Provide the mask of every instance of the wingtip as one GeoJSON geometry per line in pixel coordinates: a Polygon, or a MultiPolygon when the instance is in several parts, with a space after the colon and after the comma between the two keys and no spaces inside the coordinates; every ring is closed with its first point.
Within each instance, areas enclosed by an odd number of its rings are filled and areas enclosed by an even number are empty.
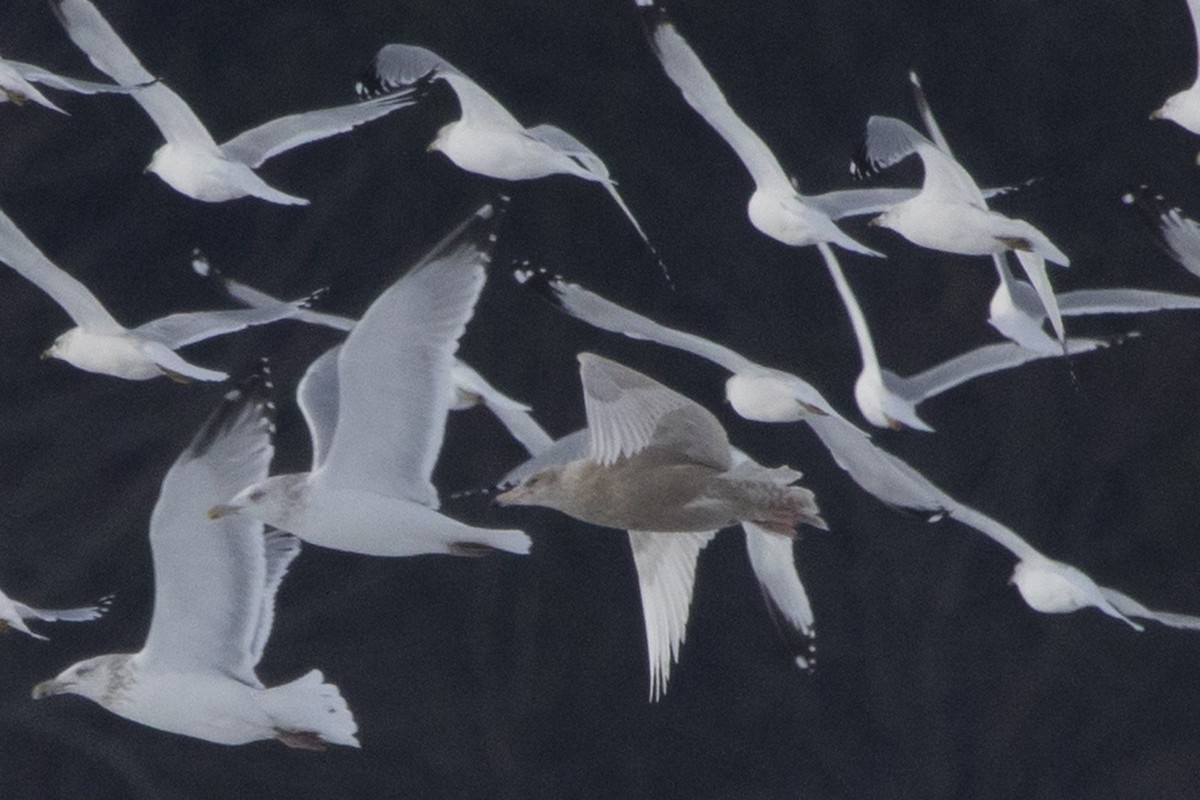
{"type": "Polygon", "coordinates": [[[260,358],[254,369],[238,381],[238,386],[226,392],[220,405],[208,418],[194,437],[189,450],[193,458],[202,457],[221,436],[236,426],[255,418],[270,435],[275,432],[276,406],[273,399],[274,388],[269,361],[265,358],[260,358]]]}
{"type": "Polygon", "coordinates": [[[533,268],[528,260],[519,261],[513,271],[514,279],[524,288],[557,307],[562,308],[561,289],[562,277],[543,268],[533,268]]]}

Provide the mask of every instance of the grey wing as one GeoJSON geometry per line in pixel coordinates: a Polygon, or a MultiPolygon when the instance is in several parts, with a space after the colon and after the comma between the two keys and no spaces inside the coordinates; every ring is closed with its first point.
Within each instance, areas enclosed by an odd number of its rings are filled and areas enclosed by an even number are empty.
{"type": "Polygon", "coordinates": [[[266,560],[261,604],[251,643],[250,652],[251,663],[256,665],[260,661],[274,623],[275,607],[275,599],[280,585],[291,563],[300,552],[301,543],[299,538],[280,530],[270,530],[263,533],[263,546],[266,560]]]}
{"type": "Polygon", "coordinates": [[[456,389],[477,397],[479,402],[502,423],[509,432],[533,457],[549,448],[554,441],[531,416],[529,407],[505,395],[493,386],[471,367],[460,360],[456,360],[452,375],[456,389]]]}
{"type": "MultiPolygon", "coordinates": [[[[878,213],[917,195],[919,190],[907,188],[881,187],[877,188],[838,190],[816,195],[807,195],[803,197],[804,202],[818,209],[834,220],[855,216],[878,213]]],[[[1018,191],[1025,183],[980,189],[981,194],[985,199],[1018,191]]]]}
{"type": "Polygon", "coordinates": [[[1010,528],[964,504],[951,500],[947,504],[945,510],[948,515],[985,535],[1008,550],[1022,562],[1028,559],[1046,561],[1050,561],[1042,553],[1033,547],[1010,528]]]}
{"type": "Polygon", "coordinates": [[[811,666],[813,659],[812,638],[815,632],[815,620],[810,602],[795,565],[792,540],[766,530],[751,522],[743,522],[746,549],[752,569],[770,609],[775,617],[785,623],[790,633],[804,642],[795,662],[803,669],[811,666]]]}
{"type": "Polygon", "coordinates": [[[155,579],[154,609],[142,657],[149,666],[224,674],[249,685],[259,685],[254,672],[256,657],[254,650],[268,587],[268,569],[261,523],[242,515],[229,515],[215,520],[207,518],[207,509],[266,477],[272,455],[270,409],[262,380],[253,387],[231,391],[166,474],[151,517],[150,537],[155,579]]]}
{"type": "Polygon", "coordinates": [[[1151,229],[1158,241],[1177,262],[1191,273],[1200,276],[1200,225],[1182,212],[1180,208],[1171,204],[1160,194],[1155,193],[1146,185],[1123,195],[1122,199],[1125,204],[1133,206],[1151,229]]]}
{"type": "Polygon", "coordinates": [[[121,333],[125,330],[108,312],[95,296],[80,282],[68,274],[48,259],[25,235],[6,214],[0,211],[0,260],[20,274],[47,294],[80,326],[98,333],[121,333]]]}
{"type": "Polygon", "coordinates": [[[526,135],[549,146],[556,151],[573,159],[583,168],[604,180],[608,180],[610,176],[608,169],[603,160],[575,137],[562,129],[550,124],[541,124],[524,130],[526,135]]]}
{"type": "Polygon", "coordinates": [[[583,353],[578,356],[591,444],[589,457],[600,464],[609,465],[621,458],[633,455],[651,446],[668,451],[679,457],[725,470],[732,466],[728,437],[717,419],[700,405],[639,372],[590,353],[583,353]]]}
{"type": "Polygon", "coordinates": [[[971,176],[951,156],[905,122],[891,117],[873,116],[868,119],[865,141],[852,169],[857,173],[872,170],[884,169],[915,153],[922,159],[925,174],[921,192],[932,200],[953,203],[964,203],[986,208],[981,192],[971,176]]]}
{"type": "Polygon", "coordinates": [[[124,87],[142,87],[131,95],[147,112],[167,142],[216,149],[216,144],[203,124],[183,99],[144,68],[138,59],[89,0],[51,0],[52,7],[69,36],[95,66],[124,87]]]}
{"type": "Polygon", "coordinates": [[[734,373],[761,367],[728,348],[698,336],[667,327],[616,304],[576,284],[567,282],[549,273],[520,270],[515,273],[517,280],[526,288],[544,297],[568,314],[595,327],[635,339],[652,341],[665,346],[680,349],[711,361],[734,373]]]}
{"type": "Polygon", "coordinates": [[[929,136],[936,146],[952,158],[953,154],[943,133],[935,118],[918,76],[915,71],[909,71],[909,79],[914,91],[914,97],[918,110],[929,136]]]}
{"type": "MultiPolygon", "coordinates": [[[[1010,342],[981,346],[912,376],[904,378],[897,377],[887,385],[911,402],[919,403],[981,376],[1012,368],[1047,357],[1061,355],[1052,351],[1034,351],[1010,342]]],[[[1103,340],[1075,338],[1067,341],[1068,353],[1085,352],[1106,345],[1103,340]]]]}
{"type": "Polygon", "coordinates": [[[1116,590],[1102,586],[1097,585],[1102,596],[1123,615],[1155,621],[1167,626],[1181,629],[1194,630],[1200,630],[1200,616],[1189,615],[1172,612],[1156,611],[1148,608],[1132,598],[1116,590]]]}
{"type": "Polygon", "coordinates": [[[374,301],[362,319],[350,333],[338,357],[339,407],[336,431],[322,470],[323,480],[389,496],[400,496],[437,508],[437,494],[430,477],[440,449],[452,392],[451,372],[458,343],[482,289],[494,242],[495,210],[489,205],[480,210],[374,301]]]}
{"type": "Polygon", "coordinates": [[[132,330],[136,335],[156,341],[172,349],[176,349],[196,342],[242,330],[248,327],[265,324],[293,317],[302,309],[299,303],[279,303],[269,307],[178,313],[146,323],[132,330]]]}
{"type": "Polygon", "coordinates": [[[45,621],[59,621],[82,622],[94,620],[104,615],[110,607],[112,598],[108,596],[100,600],[97,604],[89,606],[65,609],[44,609],[33,607],[17,601],[13,601],[14,606],[21,617],[27,619],[33,618],[45,621]]]}
{"type": "Polygon", "coordinates": [[[337,428],[339,391],[338,380],[338,359],[342,345],[337,345],[324,353],[311,363],[297,386],[297,403],[309,429],[312,446],[312,462],[311,471],[316,471],[323,463],[337,428]]]}
{"type": "Polygon", "coordinates": [[[256,168],[272,157],[301,145],[351,131],[354,127],[416,103],[409,94],[390,94],[374,100],[290,115],[276,119],[244,132],[219,147],[226,158],[243,163],[252,168],[256,168]]]}
{"type": "Polygon", "coordinates": [[[1127,288],[1123,289],[1109,289],[1077,290],[1057,295],[1060,311],[1065,316],[1112,313],[1144,313],[1169,310],[1200,310],[1200,296],[1158,291],[1127,288]]]}
{"type": "Polygon", "coordinates": [[[139,87],[94,82],[61,76],[34,65],[13,61],[6,62],[14,68],[27,80],[39,83],[53,88],[85,94],[112,93],[129,93],[138,91],[139,87]]]}
{"type": "Polygon", "coordinates": [[[511,470],[496,483],[496,487],[506,487],[518,484],[527,478],[548,467],[560,465],[586,457],[590,451],[590,433],[586,427],[565,436],[554,442],[550,447],[511,470]]]}
{"type": "Polygon", "coordinates": [[[645,626],[650,677],[650,701],[657,701],[666,691],[672,664],[678,661],[680,650],[686,638],[686,630],[695,581],[697,559],[701,550],[710,542],[716,532],[667,533],[628,531],[629,537],[638,578],[645,626]]]}
{"type": "Polygon", "coordinates": [[[762,140],[732,109],[720,88],[690,45],[677,31],[662,9],[650,3],[638,3],[645,9],[643,16],[651,46],[668,77],[677,86],[687,103],[700,115],[735,152],[753,178],[758,188],[791,191],[792,186],[785,172],[774,155],[762,140]]]}

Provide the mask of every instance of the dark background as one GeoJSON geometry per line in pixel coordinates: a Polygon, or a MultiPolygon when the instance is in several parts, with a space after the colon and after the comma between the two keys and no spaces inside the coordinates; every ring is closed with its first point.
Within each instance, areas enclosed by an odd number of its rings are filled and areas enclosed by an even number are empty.
{"type": "MultiPolygon", "coordinates": [[[[261,677],[272,685],[317,667],[342,689],[359,722],[362,751],[295,752],[270,741],[229,748],[141,727],[74,696],[33,703],[29,687],[84,656],[140,648],[152,608],[147,524],[161,477],[226,387],[116,380],[36,357],[70,322],[48,298],[9,270],[0,270],[0,583],[11,596],[45,606],[79,605],[116,592],[110,615],[89,625],[39,625],[51,643],[11,634],[0,645],[0,797],[9,798],[1094,798],[1195,797],[1200,786],[1200,636],[1154,626],[1141,635],[1093,610],[1062,617],[1033,613],[1006,583],[1013,559],[983,536],[950,522],[931,525],[888,509],[848,481],[805,427],[746,423],[722,403],[723,372],[701,360],[590,330],[522,292],[509,277],[511,260],[526,257],[636,309],[808,378],[851,418],[858,356],[849,324],[816,252],[787,248],[754,231],[745,216],[750,177],[659,70],[630,1],[300,0],[284,3],[105,0],[99,7],[149,68],[186,98],[220,141],[277,115],[350,101],[357,73],[385,42],[423,44],[478,80],[525,123],[555,122],[602,155],[679,285],[671,294],[638,238],[600,187],[565,177],[505,187],[423,152],[436,130],[458,113],[448,91],[359,131],[282,155],[261,169],[269,183],[314,201],[301,210],[248,199],[213,206],[188,199],[142,171],[160,138],[131,99],[53,94],[72,115],[0,105],[0,204],[51,258],[85,282],[125,324],[225,302],[187,267],[195,245],[229,274],[286,296],[330,286],[324,308],[354,315],[451,227],[500,188],[514,195],[490,282],[459,352],[500,388],[529,403],[555,436],[583,424],[574,354],[591,349],[645,371],[715,410],[737,444],[765,463],[800,467],[834,530],[803,536],[795,552],[819,622],[819,669],[800,674],[761,604],[738,533],[723,533],[703,555],[687,643],[664,701],[649,705],[640,607],[626,537],[535,509],[491,510],[480,500],[444,500],[449,514],[486,525],[527,528],[536,542],[530,557],[381,559],[307,548],[284,583],[261,677]]],[[[872,112],[916,120],[905,72],[917,68],[954,152],[983,186],[1040,177],[1038,185],[994,204],[1041,227],[1074,261],[1051,276],[1058,289],[1129,285],[1194,292],[1198,281],[1161,254],[1119,197],[1129,186],[1148,181],[1197,214],[1197,137],[1146,116],[1194,78],[1195,45],[1184,2],[881,0],[863,3],[677,0],[668,7],[736,108],[810,192],[850,186],[847,163],[872,112]]],[[[1161,314],[1141,319],[1067,321],[1077,335],[1142,330],[1140,340],[1075,361],[1078,388],[1056,359],[974,382],[921,408],[937,434],[877,432],[874,438],[958,498],[1011,525],[1036,546],[1155,607],[1200,614],[1198,344],[1196,315],[1161,314]]],[[[927,252],[857,221],[844,227],[890,259],[843,258],[888,367],[905,375],[996,337],[983,320],[996,280],[989,260],[927,252]]],[[[306,469],[308,438],[291,398],[296,378],[335,334],[290,322],[190,347],[189,360],[238,372],[268,354],[277,367],[281,411],[276,471],[306,469]]],[[[485,411],[452,415],[436,478],[443,495],[491,482],[523,456],[485,411]]],[[[0,35],[0,53],[74,75],[96,76],[41,1],[11,0],[0,35]]],[[[912,165],[884,179],[917,183],[912,165]]]]}

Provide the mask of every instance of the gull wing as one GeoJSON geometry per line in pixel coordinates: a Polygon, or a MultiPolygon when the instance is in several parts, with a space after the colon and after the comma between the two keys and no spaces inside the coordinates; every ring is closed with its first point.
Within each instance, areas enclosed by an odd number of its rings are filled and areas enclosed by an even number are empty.
{"type": "Polygon", "coordinates": [[[338,360],[342,345],[338,345],[331,348],[312,362],[299,382],[297,389],[297,403],[309,429],[312,443],[312,463],[311,470],[315,472],[323,463],[328,452],[337,427],[339,394],[338,375],[338,360]]]}
{"type": "Polygon", "coordinates": [[[430,477],[441,446],[452,390],[451,372],[458,343],[482,289],[495,238],[494,227],[498,214],[488,204],[455,230],[412,269],[376,299],[342,345],[337,360],[339,391],[336,430],[320,473],[325,481],[390,497],[403,497],[436,508],[437,494],[430,477]]]}
{"type": "Polygon", "coordinates": [[[699,553],[715,535],[716,531],[681,533],[667,533],[628,531],[639,584],[645,625],[650,677],[650,701],[657,701],[666,691],[672,663],[678,661],[680,650],[684,642],[699,553]]]}
{"type": "Polygon", "coordinates": [[[1169,204],[1165,198],[1144,185],[1123,195],[1122,200],[1126,205],[1132,205],[1154,234],[1156,240],[1176,262],[1192,273],[1200,277],[1200,225],[1182,212],[1181,208],[1169,204]]]}
{"type": "Polygon", "coordinates": [[[510,114],[508,110],[477,84],[444,59],[426,48],[404,44],[389,44],[380,49],[366,73],[356,87],[359,97],[371,97],[400,88],[414,86],[440,78],[449,84],[458,98],[463,121],[472,126],[509,128],[521,130],[523,126],[510,114]]]}
{"type": "Polygon", "coordinates": [[[47,294],[81,327],[95,333],[119,334],[126,331],[109,313],[94,295],[80,282],[68,274],[48,259],[24,234],[4,212],[0,211],[0,260],[20,274],[47,294]]]}
{"type": "Polygon", "coordinates": [[[868,119],[865,141],[856,158],[854,172],[859,173],[884,169],[915,153],[922,159],[925,172],[921,193],[934,202],[970,204],[982,209],[987,207],[980,190],[966,170],[948,154],[905,122],[891,117],[873,116],[868,119]]]}
{"type": "Polygon", "coordinates": [[[589,458],[603,465],[610,465],[622,457],[631,456],[650,447],[660,448],[689,460],[726,470],[732,466],[729,441],[723,428],[714,416],[700,405],[644,375],[617,363],[589,353],[581,353],[578,357],[590,438],[589,458]]]}
{"type": "Polygon", "coordinates": [[[909,78],[914,94],[914,99],[923,123],[934,144],[948,156],[953,158],[953,154],[943,133],[933,114],[932,110],[916,72],[910,70],[909,78]]]}
{"type": "Polygon", "coordinates": [[[677,86],[688,104],[702,117],[735,152],[753,178],[759,190],[771,189],[783,192],[794,192],[787,175],[772,152],[761,139],[733,110],[719,87],[689,44],[678,32],[664,10],[652,0],[637,0],[652,49],[670,80],[677,86]]]}
{"type": "Polygon", "coordinates": [[[554,442],[550,447],[527,460],[510,471],[496,483],[496,487],[508,487],[521,483],[527,478],[548,467],[560,465],[587,457],[590,451],[590,432],[586,427],[565,436],[554,442]]]}
{"type": "Polygon", "coordinates": [[[1063,315],[1068,316],[1114,313],[1144,313],[1171,310],[1200,310],[1200,296],[1150,290],[1125,288],[1113,289],[1077,290],[1058,295],[1059,306],[1063,315]]]}
{"type": "Polygon", "coordinates": [[[17,601],[13,601],[14,606],[20,616],[27,619],[31,618],[49,622],[58,621],[83,622],[96,619],[104,615],[108,611],[111,604],[112,596],[102,598],[96,605],[65,609],[44,609],[33,607],[17,601]]]}
{"type": "Polygon", "coordinates": [[[144,324],[132,330],[138,335],[156,341],[172,349],[176,349],[199,341],[242,330],[248,327],[265,324],[293,317],[301,310],[301,304],[307,302],[307,298],[293,303],[279,303],[268,307],[177,313],[144,324]]]}
{"type": "Polygon", "coordinates": [[[291,563],[299,554],[302,540],[286,532],[272,529],[263,533],[263,545],[266,561],[263,585],[262,602],[250,646],[250,663],[256,665],[261,659],[274,623],[275,609],[275,599],[280,585],[291,563]]]}
{"type": "Polygon", "coordinates": [[[1102,596],[1123,615],[1155,621],[1167,626],[1181,629],[1194,630],[1200,630],[1200,617],[1172,612],[1156,611],[1148,608],[1132,598],[1116,590],[1106,587],[1097,585],[1102,596]]]}
{"type": "Polygon", "coordinates": [[[505,395],[489,383],[475,369],[457,359],[451,373],[456,389],[477,397],[479,402],[502,423],[509,432],[531,455],[535,456],[545,451],[553,445],[553,439],[531,416],[529,407],[505,395]]]}
{"type": "Polygon", "coordinates": [[[784,623],[792,635],[802,641],[796,661],[801,668],[808,668],[813,662],[812,638],[815,632],[813,611],[808,597],[795,566],[792,540],[766,530],[751,522],[743,522],[746,549],[752,569],[774,618],[784,623]]]}
{"type": "Polygon", "coordinates": [[[7,64],[11,66],[27,80],[36,82],[53,88],[85,94],[114,93],[128,94],[139,91],[141,87],[135,86],[124,86],[117,84],[109,84],[70,78],[53,73],[38,66],[16,61],[6,60],[7,64]]]}
{"type": "Polygon", "coordinates": [[[216,150],[216,144],[203,124],[181,97],[145,69],[138,59],[89,0],[51,0],[51,5],[70,38],[97,68],[124,87],[142,87],[131,95],[148,114],[166,141],[173,144],[216,150]]]}
{"type": "Polygon", "coordinates": [[[264,611],[272,606],[275,585],[269,565],[262,524],[244,515],[229,515],[212,521],[205,510],[266,477],[273,452],[272,427],[266,380],[260,376],[245,387],[231,392],[204,424],[167,473],[151,517],[150,536],[155,578],[154,611],[141,657],[147,667],[216,673],[259,687],[254,671],[257,655],[254,649],[264,611]]]}
{"type": "Polygon", "coordinates": [[[226,158],[243,163],[254,169],[272,157],[301,145],[351,131],[354,127],[414,104],[416,100],[409,94],[390,94],[370,101],[316,110],[282,117],[246,131],[220,146],[220,150],[226,158]]]}
{"type": "MultiPolygon", "coordinates": [[[[1043,358],[1061,355],[1061,353],[1029,350],[1011,341],[981,346],[907,378],[893,376],[888,386],[916,405],[973,379],[996,372],[1016,367],[1043,358]]],[[[1104,340],[1075,338],[1067,340],[1067,353],[1085,352],[1108,345],[1104,340]]]]}
{"type": "Polygon", "coordinates": [[[569,315],[598,328],[639,340],[646,340],[692,353],[715,363],[729,371],[735,373],[764,368],[728,348],[696,335],[669,328],[614,303],[592,292],[544,271],[519,270],[514,274],[520,284],[548,300],[569,315]]]}

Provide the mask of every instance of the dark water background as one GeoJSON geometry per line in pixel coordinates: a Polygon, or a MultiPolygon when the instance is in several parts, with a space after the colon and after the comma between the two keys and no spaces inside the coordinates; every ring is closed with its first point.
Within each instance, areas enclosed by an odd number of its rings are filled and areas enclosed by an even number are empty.
{"type": "MultiPolygon", "coordinates": [[[[687,643],[664,702],[649,705],[640,607],[625,537],[542,512],[447,500],[449,513],[483,524],[526,527],[536,542],[530,557],[373,559],[308,547],[281,588],[275,631],[259,673],[270,685],[317,667],[341,687],[359,722],[362,751],[296,752],[269,741],[233,749],[144,728],[74,696],[33,703],[29,687],[89,654],[139,649],[152,609],[147,523],[161,477],[225,387],[116,381],[35,357],[69,322],[47,297],[10,271],[0,269],[0,586],[35,605],[77,605],[116,592],[111,614],[90,625],[41,625],[51,643],[11,634],[0,645],[0,797],[7,798],[1084,798],[1196,797],[1200,786],[1200,636],[1153,626],[1142,635],[1092,610],[1063,617],[1036,614],[1006,585],[1013,559],[974,531],[900,515],[856,489],[804,427],[746,423],[721,402],[724,374],[704,361],[593,331],[523,293],[508,276],[511,259],[530,258],[618,301],[806,377],[856,421],[851,388],[860,364],[850,327],[816,251],[789,249],[755,232],[744,215],[752,182],[731,152],[683,102],[648,50],[631,1],[302,0],[285,3],[105,0],[99,6],[150,69],[186,98],[220,141],[280,114],[350,101],[357,72],[385,42],[424,44],[477,79],[524,121],[558,123],[598,151],[673,272],[679,291],[670,294],[635,234],[599,187],[564,177],[504,188],[422,150],[457,108],[449,92],[356,132],[275,158],[261,172],[271,184],[314,201],[302,210],[248,199],[214,206],[190,200],[141,172],[160,139],[132,100],[53,95],[73,116],[0,106],[0,204],[53,260],[81,279],[127,324],[224,301],[187,268],[197,244],[227,273],[286,296],[329,285],[326,309],[355,315],[458,220],[502,188],[514,195],[491,279],[460,353],[500,388],[529,403],[554,435],[583,424],[574,354],[590,349],[642,369],[714,409],[738,445],[764,463],[802,468],[834,531],[803,536],[795,553],[819,620],[819,670],[798,674],[763,608],[738,535],[723,533],[703,555],[687,643]]],[[[1042,177],[1037,186],[994,204],[1041,227],[1074,261],[1052,275],[1057,289],[1129,285],[1196,293],[1198,280],[1162,256],[1118,198],[1127,187],[1147,180],[1198,214],[1197,137],[1146,115],[1194,78],[1194,38],[1182,0],[1145,2],[676,0],[668,8],[738,110],[810,192],[851,185],[846,165],[872,112],[917,120],[904,74],[916,67],[955,153],[983,185],[1042,177]]],[[[970,384],[922,407],[938,434],[877,432],[874,437],[954,495],[1014,527],[1039,548],[1156,607],[1199,613],[1200,322],[1195,314],[1067,322],[1077,335],[1142,330],[1140,341],[1075,361],[1079,389],[1054,359],[970,384]]],[[[990,261],[936,254],[852,221],[846,230],[890,255],[886,262],[845,256],[886,366],[905,375],[996,337],[983,320],[995,280],[990,261]]],[[[338,339],[328,331],[288,323],[191,347],[190,360],[238,372],[266,353],[276,362],[281,399],[277,470],[305,469],[308,438],[290,395],[307,362],[338,339]]],[[[443,494],[486,484],[521,459],[521,451],[483,410],[452,415],[436,479],[443,494]]],[[[95,74],[40,1],[10,0],[0,36],[2,54],[83,77],[95,74]]],[[[919,181],[913,166],[889,180],[919,181]]]]}

